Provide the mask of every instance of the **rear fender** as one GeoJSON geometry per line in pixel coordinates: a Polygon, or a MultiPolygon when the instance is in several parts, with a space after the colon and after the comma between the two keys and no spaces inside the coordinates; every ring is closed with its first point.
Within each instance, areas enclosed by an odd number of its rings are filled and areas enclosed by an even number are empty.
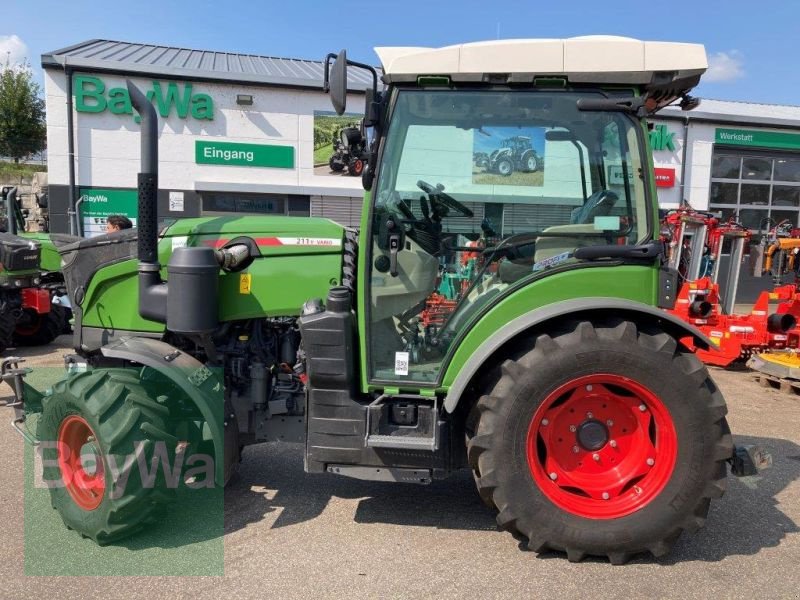
{"type": "MultiPolygon", "coordinates": [[[[222,382],[202,363],[193,357],[160,340],[136,337],[124,339],[101,348],[102,354],[107,357],[131,361],[154,369],[169,379],[183,391],[193,402],[205,420],[211,432],[214,446],[214,460],[215,482],[220,486],[224,486],[225,476],[224,433],[226,422],[224,411],[224,390],[222,382]]],[[[228,423],[231,427],[235,427],[236,423],[228,423]]]]}
{"type": "Polygon", "coordinates": [[[549,304],[517,317],[489,338],[473,353],[460,370],[449,389],[444,404],[445,410],[450,413],[454,412],[462,396],[483,365],[498,360],[494,355],[500,353],[505,345],[515,337],[529,330],[546,331],[548,322],[562,320],[566,317],[573,319],[591,319],[599,314],[627,318],[634,322],[656,323],[677,340],[691,337],[694,347],[712,351],[716,348],[712,341],[697,329],[671,314],[649,305],[625,299],[600,297],[575,299],[549,304]]]}

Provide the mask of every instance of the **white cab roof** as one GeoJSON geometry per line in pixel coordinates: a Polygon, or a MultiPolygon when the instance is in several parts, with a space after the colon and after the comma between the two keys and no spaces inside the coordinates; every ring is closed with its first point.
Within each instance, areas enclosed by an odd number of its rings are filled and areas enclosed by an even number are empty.
{"type": "Polygon", "coordinates": [[[439,48],[405,47],[380,47],[375,49],[382,64],[386,81],[407,81],[418,75],[448,75],[455,80],[471,80],[491,74],[565,75],[574,82],[630,83],[651,84],[655,73],[672,72],[679,77],[698,76],[708,68],[704,46],[699,44],[647,41],[611,36],[586,36],[566,39],[541,39],[503,40],[469,43],[439,48]]]}

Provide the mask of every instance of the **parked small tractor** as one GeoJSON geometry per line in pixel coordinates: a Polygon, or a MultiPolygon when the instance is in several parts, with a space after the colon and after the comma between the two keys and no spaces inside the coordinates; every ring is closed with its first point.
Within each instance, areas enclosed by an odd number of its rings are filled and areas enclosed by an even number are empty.
{"type": "Polygon", "coordinates": [[[543,166],[543,161],[532,146],[530,137],[522,136],[515,136],[502,140],[501,147],[491,152],[485,162],[486,168],[491,172],[506,176],[510,176],[514,171],[529,173],[541,170],[543,166]]]}
{"type": "Polygon", "coordinates": [[[343,127],[334,138],[333,143],[334,152],[329,161],[329,168],[335,172],[341,172],[346,168],[349,176],[361,176],[367,163],[366,139],[360,126],[343,127]]]}
{"type": "MultiPolygon", "coordinates": [[[[63,279],[60,273],[60,258],[53,242],[47,234],[24,232],[24,215],[18,201],[16,187],[4,187],[0,192],[0,352],[13,345],[31,346],[47,344],[63,333],[69,332],[71,315],[63,279]]],[[[54,236],[71,240],[70,236],[54,236]]]]}
{"type": "Polygon", "coordinates": [[[728,463],[736,474],[754,474],[762,453],[733,446],[725,400],[705,368],[684,343],[710,348],[710,339],[663,309],[674,305],[678,274],[664,263],[664,244],[654,237],[657,200],[645,119],[669,103],[696,104],[688,94],[708,65],[703,46],[610,38],[499,41],[438,49],[378,48],[383,74],[340,53],[326,56],[324,86],[338,115],[346,111],[348,68],[369,72],[364,123],[373,133],[362,181],[367,192],[359,232],[324,219],[263,216],[183,219],[158,227],[158,116],[144,94],[129,82],[130,99],[141,118],[142,166],[138,178],[138,229],[76,242],[60,249],[75,317],[74,351],[64,378],[44,393],[29,387],[19,360],[5,360],[1,375],[17,391],[14,426],[43,450],[44,480],[64,481],[51,487],[51,499],[66,525],[102,545],[124,538],[152,522],[173,492],[165,475],[150,480],[135,471],[122,483],[111,466],[138,452],[148,466],[164,459],[211,458],[213,482],[223,487],[235,472],[244,446],[271,440],[303,443],[306,471],[376,481],[426,484],[465,468],[472,472],[480,498],[498,514],[496,522],[536,552],[563,551],[571,562],[599,554],[617,565],[644,551],[662,557],[681,534],[703,526],[711,502],[725,492],[728,463]],[[564,188],[551,190],[547,216],[498,222],[490,236],[480,228],[486,214],[532,206],[536,196],[514,186],[486,186],[472,182],[473,133],[487,127],[551,127],[571,147],[586,147],[560,165],[564,188]],[[422,315],[446,272],[461,276],[435,327],[425,327],[422,315]],[[618,184],[606,180],[610,163],[624,173],[618,184]],[[40,412],[35,433],[25,423],[32,412],[40,412]]]}

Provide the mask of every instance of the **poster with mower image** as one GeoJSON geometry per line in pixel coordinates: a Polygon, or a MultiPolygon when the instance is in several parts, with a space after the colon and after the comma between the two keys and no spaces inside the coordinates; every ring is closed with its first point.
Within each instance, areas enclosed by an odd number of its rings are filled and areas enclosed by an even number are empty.
{"type": "Polygon", "coordinates": [[[314,111],[314,175],[321,176],[344,176],[361,177],[367,162],[367,141],[361,133],[361,115],[356,113],[347,113],[340,116],[331,111],[314,111]]]}
{"type": "Polygon", "coordinates": [[[473,132],[473,156],[472,179],[474,184],[539,187],[544,185],[545,129],[538,127],[485,127],[473,132]]]}

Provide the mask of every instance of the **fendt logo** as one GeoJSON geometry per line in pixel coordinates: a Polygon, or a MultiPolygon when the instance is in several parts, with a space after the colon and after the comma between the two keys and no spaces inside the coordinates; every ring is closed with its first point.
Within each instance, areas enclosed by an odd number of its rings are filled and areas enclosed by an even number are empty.
{"type": "MultiPolygon", "coordinates": [[[[179,118],[185,119],[190,114],[196,120],[214,120],[213,100],[209,95],[201,93],[192,93],[192,83],[182,83],[182,93],[177,82],[169,82],[166,86],[166,92],[162,87],[162,82],[152,81],[152,88],[146,92],[146,96],[151,102],[155,101],[155,105],[161,117],[168,118],[174,111],[179,118]]],[[[135,115],[127,89],[120,87],[106,90],[106,85],[101,78],[90,76],[75,76],[74,83],[75,107],[78,112],[99,113],[109,110],[112,114],[133,115],[136,123],[140,122],[139,114],[135,115]]]]}
{"type": "Polygon", "coordinates": [[[666,125],[661,124],[656,126],[649,134],[650,142],[651,146],[654,151],[661,151],[665,150],[674,151],[676,150],[674,142],[675,132],[669,132],[666,125]]]}

